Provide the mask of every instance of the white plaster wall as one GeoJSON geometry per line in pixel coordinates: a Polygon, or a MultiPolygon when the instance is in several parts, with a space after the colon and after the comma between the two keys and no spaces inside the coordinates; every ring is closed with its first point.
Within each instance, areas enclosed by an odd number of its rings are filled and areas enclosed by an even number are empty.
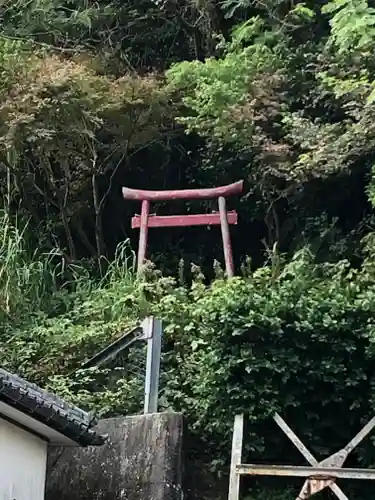
{"type": "Polygon", "coordinates": [[[46,477],[47,447],[47,443],[41,439],[7,422],[0,417],[0,500],[44,500],[45,481],[46,477]]]}

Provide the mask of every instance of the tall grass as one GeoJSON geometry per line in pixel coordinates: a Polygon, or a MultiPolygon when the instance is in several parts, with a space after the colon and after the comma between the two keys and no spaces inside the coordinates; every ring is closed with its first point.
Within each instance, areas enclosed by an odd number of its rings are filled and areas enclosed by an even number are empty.
{"type": "Polygon", "coordinates": [[[111,342],[117,335],[135,324],[143,310],[142,281],[137,279],[135,271],[135,260],[127,242],[119,246],[115,260],[107,263],[105,276],[99,277],[93,261],[67,265],[60,251],[46,253],[31,248],[29,227],[12,222],[5,213],[0,212],[0,365],[22,374],[31,380],[45,383],[52,372],[61,373],[65,367],[79,365],[83,358],[111,342]]]}
{"type": "Polygon", "coordinates": [[[56,288],[58,268],[53,265],[52,255],[40,255],[35,251],[30,251],[27,244],[27,225],[20,226],[10,220],[7,214],[1,210],[0,215],[0,314],[10,316],[41,308],[46,304],[56,288]]]}
{"type": "Polygon", "coordinates": [[[0,314],[7,319],[40,311],[48,312],[51,307],[52,316],[57,297],[78,294],[83,298],[92,296],[102,292],[106,289],[116,295],[125,294],[133,289],[136,280],[135,267],[135,257],[127,241],[118,247],[115,260],[107,263],[106,275],[99,279],[94,276],[98,274],[90,271],[90,266],[78,264],[67,266],[62,256],[58,250],[46,253],[31,248],[28,237],[29,229],[27,224],[22,225],[15,221],[11,221],[5,211],[0,211],[0,314]]]}

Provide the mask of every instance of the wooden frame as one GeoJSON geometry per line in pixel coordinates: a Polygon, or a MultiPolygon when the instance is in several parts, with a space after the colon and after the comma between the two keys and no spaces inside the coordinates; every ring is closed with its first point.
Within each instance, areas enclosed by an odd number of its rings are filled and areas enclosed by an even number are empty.
{"type": "Polygon", "coordinates": [[[372,430],[375,426],[375,416],[371,419],[345,447],[319,463],[294,432],[279,415],[275,413],[274,420],[311,466],[260,465],[250,464],[242,464],[243,415],[235,416],[232,446],[232,452],[228,500],[239,500],[240,479],[241,475],[264,476],[305,477],[307,478],[296,500],[303,500],[328,487],[336,496],[340,500],[348,500],[348,498],[336,483],[336,479],[375,480],[375,469],[343,469],[342,466],[350,453],[372,430]]]}

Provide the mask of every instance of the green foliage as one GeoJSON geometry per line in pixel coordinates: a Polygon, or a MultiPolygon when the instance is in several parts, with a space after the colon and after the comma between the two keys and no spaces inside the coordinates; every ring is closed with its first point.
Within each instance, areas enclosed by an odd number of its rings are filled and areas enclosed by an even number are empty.
{"type": "MultiPolygon", "coordinates": [[[[229,281],[218,279],[209,285],[204,284],[198,271],[191,286],[180,286],[172,278],[163,278],[151,269],[136,281],[126,251],[101,282],[85,284],[81,276],[71,282],[69,291],[55,296],[54,307],[43,313],[36,307],[34,320],[27,319],[12,328],[13,335],[2,345],[1,364],[49,387],[83,406],[97,409],[101,416],[138,411],[141,401],[141,380],[126,368],[144,356],[140,351],[133,352],[125,364],[117,363],[108,370],[81,372],[80,364],[146,315],[152,313],[163,318],[165,326],[162,371],[162,408],[182,411],[187,415],[192,431],[210,458],[212,469],[226,471],[233,415],[244,411],[249,419],[245,453],[251,453],[252,460],[267,459],[278,462],[294,456],[270,418],[275,410],[283,413],[303,440],[307,440],[316,456],[324,456],[350,438],[363,420],[373,413],[373,365],[375,334],[372,310],[375,306],[373,258],[373,246],[370,238],[367,243],[365,265],[357,271],[352,270],[346,260],[335,264],[317,264],[308,249],[297,253],[289,263],[283,264],[282,259],[229,281]]],[[[375,458],[372,448],[365,445],[358,454],[369,466],[375,458]]]]}
{"type": "MultiPolygon", "coordinates": [[[[245,242],[239,252],[257,254],[260,263],[264,240],[269,248],[277,242],[281,249],[293,252],[300,234],[307,232],[301,220],[324,216],[344,222],[343,239],[354,231],[363,232],[360,216],[341,218],[340,205],[349,203],[345,182],[353,174],[362,180],[355,213],[368,214],[364,180],[373,162],[373,101],[375,93],[371,38],[372,8],[362,1],[326,2],[322,8],[314,2],[248,2],[244,1],[163,3],[102,1],[95,3],[49,0],[25,2],[7,2],[1,12],[1,139],[2,147],[0,188],[4,206],[17,208],[36,231],[41,246],[49,251],[58,247],[68,260],[112,258],[118,242],[129,236],[130,205],[125,207],[118,188],[130,179],[136,184],[148,181],[147,187],[196,184],[219,185],[243,176],[250,186],[249,195],[241,204],[241,218],[249,226],[245,231],[261,233],[250,250],[245,242]],[[335,177],[335,190],[346,200],[337,201],[326,195],[335,177]],[[166,88],[162,76],[153,72],[168,68],[166,88]],[[122,217],[113,218],[113,210],[122,217]]],[[[152,255],[163,254],[170,245],[168,232],[152,255]]],[[[184,255],[202,261],[201,244],[184,255]]],[[[176,246],[188,246],[190,239],[184,235],[176,246]]]]}
{"type": "Polygon", "coordinates": [[[173,90],[179,90],[182,94],[182,102],[191,112],[180,116],[178,120],[186,126],[189,132],[196,131],[221,142],[231,142],[239,144],[244,141],[248,142],[255,131],[257,124],[262,118],[258,109],[263,104],[259,101],[262,96],[256,96],[261,78],[270,78],[270,73],[277,70],[277,59],[272,48],[272,44],[265,43],[262,35],[263,23],[259,17],[250,20],[234,30],[231,42],[223,46],[225,56],[221,59],[208,59],[203,63],[196,61],[179,63],[167,71],[167,77],[173,90]],[[246,112],[248,120],[244,120],[243,116],[246,112]]]}
{"type": "MultiPolygon", "coordinates": [[[[98,1],[22,0],[3,2],[0,11],[0,316],[1,366],[17,372],[104,416],[139,412],[142,398],[142,380],[133,370],[142,366],[145,354],[140,346],[101,370],[81,370],[82,363],[150,313],[162,317],[165,325],[162,365],[161,408],[182,411],[188,418],[194,450],[216,473],[226,473],[234,413],[244,411],[249,419],[245,452],[255,461],[262,459],[278,462],[300,460],[269,418],[277,409],[320,458],[341,447],[374,412],[374,253],[375,65],[374,8],[363,0],[292,3],[284,0],[203,2],[98,1]],[[246,195],[236,206],[240,214],[240,232],[234,233],[236,256],[253,258],[244,275],[227,282],[216,265],[212,282],[195,267],[187,279],[180,265],[180,279],[167,278],[150,266],[141,278],[134,275],[134,257],[128,245],[116,246],[130,234],[130,216],[136,209],[121,198],[121,185],[157,189],[229,183],[242,177],[247,181],[246,195]]],[[[202,240],[185,232],[171,250],[170,233],[150,240],[150,256],[160,253],[170,270],[182,255],[187,260],[213,257],[221,236],[201,230],[202,240]]],[[[371,444],[364,444],[353,461],[373,467],[375,458],[371,444]]],[[[287,498],[280,493],[255,487],[249,498],[287,498]]]]}
{"type": "MultiPolygon", "coordinates": [[[[205,138],[208,176],[213,169],[220,152],[232,158],[232,168],[240,161],[247,162],[243,169],[248,180],[254,204],[247,215],[254,218],[263,217],[269,229],[267,243],[270,248],[277,241],[282,248],[289,248],[290,227],[296,237],[307,228],[295,225],[295,219],[316,217],[323,207],[335,217],[342,218],[330,205],[332,183],[337,186],[337,196],[350,197],[346,184],[353,175],[362,185],[358,194],[363,201],[363,214],[369,210],[364,194],[367,176],[372,164],[375,148],[373,124],[374,120],[375,72],[371,54],[375,45],[371,31],[373,11],[365,2],[328,2],[322,8],[312,3],[298,4],[291,8],[282,2],[255,2],[247,11],[251,17],[233,30],[231,38],[218,46],[217,57],[200,62],[183,62],[173,66],[167,73],[170,88],[179,93],[182,104],[178,119],[186,128],[188,133],[194,132],[205,138]],[[328,33],[320,20],[328,18],[331,27],[328,33]]],[[[237,17],[237,10],[246,11],[246,2],[226,2],[224,6],[231,19],[237,17]]],[[[360,225],[353,231],[362,231],[364,226],[360,225]]]]}
{"type": "Polygon", "coordinates": [[[375,39],[375,9],[369,6],[367,0],[330,0],[322,9],[322,13],[333,14],[330,20],[331,30],[331,42],[337,45],[339,54],[354,50],[365,50],[371,49],[375,39]]]}
{"type": "Polygon", "coordinates": [[[153,76],[141,78],[135,75],[115,79],[97,73],[91,66],[91,62],[84,59],[68,60],[55,56],[34,54],[25,52],[18,66],[12,65],[13,57],[4,56],[4,71],[8,71],[5,82],[12,89],[0,96],[0,160],[10,179],[7,186],[8,203],[18,199],[35,214],[40,213],[39,205],[44,203],[46,212],[52,207],[57,217],[52,216],[47,220],[54,230],[65,234],[68,258],[75,259],[76,253],[73,230],[85,234],[83,228],[88,209],[95,214],[95,246],[85,237],[87,249],[95,256],[105,255],[105,244],[102,234],[102,214],[111,186],[103,192],[99,190],[100,179],[107,173],[111,180],[133,150],[144,147],[159,136],[158,122],[163,119],[167,106],[158,82],[153,76]]]}
{"type": "Polygon", "coordinates": [[[52,261],[53,255],[47,256],[43,259],[38,258],[34,251],[26,246],[25,234],[27,227],[20,229],[16,227],[11,223],[7,214],[2,213],[0,219],[1,223],[0,242],[0,316],[6,330],[7,323],[17,323],[20,317],[36,311],[51,307],[52,294],[57,293],[57,281],[59,269],[52,261]]]}

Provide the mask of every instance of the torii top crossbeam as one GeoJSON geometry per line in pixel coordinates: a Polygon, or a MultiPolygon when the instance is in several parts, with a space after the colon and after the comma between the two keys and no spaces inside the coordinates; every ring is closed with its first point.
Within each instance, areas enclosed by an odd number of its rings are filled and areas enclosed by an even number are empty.
{"type": "Polygon", "coordinates": [[[242,180],[229,185],[211,188],[176,190],[162,190],[158,191],[148,190],[133,189],[125,187],[122,188],[123,197],[127,200],[136,200],[141,201],[146,200],[152,202],[174,200],[202,200],[213,199],[221,197],[226,197],[241,193],[243,190],[243,182],[242,180]]]}

